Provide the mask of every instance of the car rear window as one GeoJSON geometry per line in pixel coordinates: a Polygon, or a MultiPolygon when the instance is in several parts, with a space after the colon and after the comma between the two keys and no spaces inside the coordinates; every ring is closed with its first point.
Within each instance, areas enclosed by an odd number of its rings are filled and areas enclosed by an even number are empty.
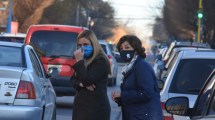
{"type": "Polygon", "coordinates": [[[24,38],[18,37],[0,37],[0,41],[11,42],[23,43],[25,38],[23,37],[24,38]]]}
{"type": "Polygon", "coordinates": [[[0,66],[10,66],[19,67],[23,67],[23,63],[22,58],[21,48],[14,47],[0,46],[0,66]]]}
{"type": "Polygon", "coordinates": [[[75,52],[76,46],[78,33],[67,32],[61,31],[37,31],[32,34],[30,45],[32,45],[38,54],[40,56],[44,56],[42,57],[48,56],[46,57],[55,56],[63,56],[72,57],[74,50],[75,52]]]}
{"type": "Polygon", "coordinates": [[[208,77],[211,73],[215,67],[215,60],[213,59],[183,59],[185,60],[181,60],[176,71],[171,84],[170,86],[169,93],[175,93],[186,94],[190,94],[197,95],[200,91],[203,85],[208,77]]]}

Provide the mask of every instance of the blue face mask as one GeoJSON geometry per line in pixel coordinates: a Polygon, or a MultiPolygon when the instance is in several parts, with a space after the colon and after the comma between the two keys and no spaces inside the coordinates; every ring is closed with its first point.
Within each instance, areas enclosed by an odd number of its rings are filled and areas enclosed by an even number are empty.
{"type": "Polygon", "coordinates": [[[84,58],[88,58],[92,56],[93,54],[93,47],[89,45],[87,46],[83,46],[84,56],[84,58]]]}

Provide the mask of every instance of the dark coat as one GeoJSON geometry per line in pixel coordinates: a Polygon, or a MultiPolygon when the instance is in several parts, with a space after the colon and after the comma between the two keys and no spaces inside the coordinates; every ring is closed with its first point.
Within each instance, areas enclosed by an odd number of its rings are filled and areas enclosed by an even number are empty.
{"type": "Polygon", "coordinates": [[[123,120],[163,120],[163,118],[160,99],[160,93],[155,75],[155,74],[150,64],[147,63],[142,57],[138,56],[137,60],[136,60],[131,68],[124,76],[123,83],[122,81],[121,88],[121,94],[122,108],[123,120]]]}
{"type": "Polygon", "coordinates": [[[101,56],[99,56],[88,66],[87,70],[84,65],[84,61],[82,60],[76,63],[73,67],[76,72],[76,76],[72,81],[73,86],[75,87],[77,91],[74,100],[73,113],[72,120],[110,120],[110,107],[109,100],[107,94],[107,86],[109,69],[107,61],[101,56]],[[86,88],[82,88],[77,85],[81,82],[84,86],[88,86],[94,84],[95,84],[96,88],[92,91],[87,90],[86,88]]]}

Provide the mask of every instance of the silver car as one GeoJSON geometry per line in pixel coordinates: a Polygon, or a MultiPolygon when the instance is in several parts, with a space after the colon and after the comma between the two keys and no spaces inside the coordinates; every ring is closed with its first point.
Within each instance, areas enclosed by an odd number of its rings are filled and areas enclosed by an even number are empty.
{"type": "Polygon", "coordinates": [[[1,33],[0,36],[0,41],[9,42],[13,42],[24,43],[24,38],[25,40],[26,34],[24,33],[1,33]]]}
{"type": "Polygon", "coordinates": [[[109,77],[108,85],[111,86],[116,85],[117,74],[118,68],[116,61],[108,44],[105,40],[99,40],[99,43],[103,49],[107,56],[110,62],[111,68],[111,74],[109,74],[108,78],[109,77]]]}
{"type": "Polygon", "coordinates": [[[0,42],[0,120],[56,120],[56,96],[53,88],[50,81],[47,77],[49,77],[45,73],[44,69],[41,63],[34,50],[31,46],[19,43],[5,42],[0,42]]]}

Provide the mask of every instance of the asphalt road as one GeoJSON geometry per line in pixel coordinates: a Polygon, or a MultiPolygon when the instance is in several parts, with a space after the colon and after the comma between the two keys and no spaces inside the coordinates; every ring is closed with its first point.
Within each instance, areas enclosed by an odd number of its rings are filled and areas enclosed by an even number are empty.
{"type": "MultiPolygon", "coordinates": [[[[72,120],[72,113],[73,101],[74,97],[72,96],[67,96],[63,97],[57,97],[57,120],[72,120]]],[[[116,86],[108,87],[108,93],[109,99],[111,106],[111,120],[121,120],[121,110],[117,105],[116,103],[112,101],[111,96],[111,92],[116,90],[120,90],[119,85],[120,85],[121,77],[122,77],[121,74],[122,64],[119,64],[118,67],[117,84],[116,86]]]]}

